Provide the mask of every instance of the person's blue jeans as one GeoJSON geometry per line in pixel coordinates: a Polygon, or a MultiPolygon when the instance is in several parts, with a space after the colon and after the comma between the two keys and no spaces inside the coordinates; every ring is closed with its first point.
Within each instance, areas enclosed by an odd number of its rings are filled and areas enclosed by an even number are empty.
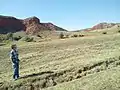
{"type": "Polygon", "coordinates": [[[13,71],[14,75],[13,73],[13,79],[18,79],[19,77],[19,60],[18,62],[14,62],[13,65],[13,71]]]}

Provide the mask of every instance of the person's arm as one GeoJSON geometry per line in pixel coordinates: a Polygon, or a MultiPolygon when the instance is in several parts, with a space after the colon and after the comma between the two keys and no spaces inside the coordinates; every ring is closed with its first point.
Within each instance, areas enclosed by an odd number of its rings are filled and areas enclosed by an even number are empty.
{"type": "Polygon", "coordinates": [[[15,56],[13,51],[11,51],[10,54],[10,58],[14,64],[15,61],[15,56]]]}
{"type": "Polygon", "coordinates": [[[19,62],[19,53],[17,49],[16,52],[16,58],[19,62]]]}

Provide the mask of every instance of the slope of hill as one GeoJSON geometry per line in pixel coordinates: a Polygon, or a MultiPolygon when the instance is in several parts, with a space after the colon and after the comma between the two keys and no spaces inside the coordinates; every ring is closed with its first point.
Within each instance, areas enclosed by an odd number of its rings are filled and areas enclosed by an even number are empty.
{"type": "Polygon", "coordinates": [[[44,31],[48,30],[53,31],[66,31],[66,30],[55,25],[51,23],[42,23],[39,21],[41,20],[36,17],[33,17],[27,18],[23,20],[17,19],[13,17],[5,16],[0,16],[0,33],[6,33],[11,32],[24,31],[28,34],[35,34],[41,31],[41,30],[44,31]]]}
{"type": "Polygon", "coordinates": [[[0,90],[37,90],[41,89],[46,90],[119,90],[120,88],[120,71],[119,73],[120,67],[120,47],[119,49],[120,43],[120,33],[116,31],[120,28],[113,27],[109,30],[106,29],[108,33],[104,35],[105,34],[101,34],[101,30],[92,32],[92,31],[88,32],[84,32],[85,36],[85,37],[70,38],[64,39],[60,39],[42,42],[41,43],[35,42],[26,43],[22,42],[16,42],[19,48],[20,58],[20,73],[21,77],[19,80],[15,81],[12,80],[12,70],[11,63],[9,59],[8,53],[10,49],[10,45],[9,44],[0,46],[0,90]],[[85,35],[89,33],[90,37],[85,35]]]}
{"type": "Polygon", "coordinates": [[[19,30],[24,30],[24,26],[25,27],[21,20],[17,19],[13,17],[4,16],[0,16],[0,33],[14,32],[21,31],[19,30]]]}
{"type": "Polygon", "coordinates": [[[120,23],[112,23],[102,22],[104,23],[99,23],[99,24],[92,26],[94,27],[82,29],[80,30],[75,30],[78,31],[91,31],[98,30],[105,29],[109,28],[107,29],[114,27],[114,26],[119,27],[120,25],[120,23]]]}
{"type": "Polygon", "coordinates": [[[100,23],[92,27],[91,30],[102,29],[110,28],[118,24],[116,23],[110,23],[102,22],[104,23],[100,23]]]}
{"type": "Polygon", "coordinates": [[[55,25],[51,23],[42,23],[44,26],[49,28],[55,31],[68,31],[64,29],[55,25]]]}

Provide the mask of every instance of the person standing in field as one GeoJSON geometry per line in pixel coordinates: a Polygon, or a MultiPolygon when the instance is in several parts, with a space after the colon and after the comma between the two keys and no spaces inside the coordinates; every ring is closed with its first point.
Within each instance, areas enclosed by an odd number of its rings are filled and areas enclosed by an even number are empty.
{"type": "Polygon", "coordinates": [[[18,59],[19,54],[18,53],[16,44],[12,44],[14,45],[11,45],[10,58],[12,60],[13,68],[13,79],[16,80],[19,78],[19,57],[18,59]]]}

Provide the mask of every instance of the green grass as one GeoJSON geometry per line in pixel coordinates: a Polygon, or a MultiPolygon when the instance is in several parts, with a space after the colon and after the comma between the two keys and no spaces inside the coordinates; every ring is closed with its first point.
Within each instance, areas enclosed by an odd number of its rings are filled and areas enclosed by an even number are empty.
{"type": "Polygon", "coordinates": [[[120,88],[120,67],[116,67],[118,68],[115,68],[104,71],[98,72],[100,73],[91,74],[85,77],[83,77],[80,79],[79,79],[69,82],[58,85],[54,87],[51,87],[44,90],[119,90],[120,88]]]}
{"type": "Polygon", "coordinates": [[[21,36],[21,37],[25,37],[26,35],[24,31],[21,31],[14,33],[14,37],[21,36]]]}
{"type": "MultiPolygon", "coordinates": [[[[11,90],[14,89],[18,88],[23,88],[22,90],[26,88],[30,88],[32,90],[32,88],[42,88],[48,90],[119,90],[119,83],[120,85],[119,77],[120,73],[119,72],[119,68],[120,58],[119,60],[120,52],[120,33],[118,33],[116,28],[112,28],[106,32],[108,33],[104,35],[101,33],[107,30],[90,32],[82,32],[86,36],[84,37],[71,38],[63,39],[54,39],[50,41],[36,42],[21,42],[23,41],[9,43],[5,45],[1,45],[0,48],[0,85],[1,89],[11,88],[11,90]],[[10,46],[12,43],[16,43],[18,47],[20,55],[20,74],[22,78],[19,80],[14,82],[12,79],[12,65],[10,60],[9,57],[10,46]]],[[[76,32],[79,34],[81,32],[76,32]]]]}

